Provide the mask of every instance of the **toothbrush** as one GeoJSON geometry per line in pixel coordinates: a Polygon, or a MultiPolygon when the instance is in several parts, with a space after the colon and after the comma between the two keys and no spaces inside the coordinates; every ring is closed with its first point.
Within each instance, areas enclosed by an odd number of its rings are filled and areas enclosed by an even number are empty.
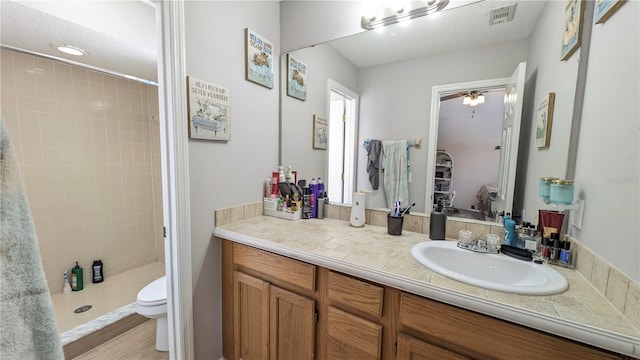
{"type": "Polygon", "coordinates": [[[415,202],[412,204],[404,210],[400,216],[402,216],[400,217],[404,216],[404,214],[414,206],[417,204],[415,202]]]}

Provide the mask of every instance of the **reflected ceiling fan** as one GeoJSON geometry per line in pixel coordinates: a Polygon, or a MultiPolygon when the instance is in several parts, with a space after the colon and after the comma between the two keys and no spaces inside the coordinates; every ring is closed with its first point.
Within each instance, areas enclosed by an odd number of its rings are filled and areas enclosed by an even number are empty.
{"type": "Polygon", "coordinates": [[[500,90],[498,89],[489,89],[487,90],[473,90],[465,91],[447,95],[441,96],[440,101],[443,101],[458,98],[462,96],[464,105],[475,106],[485,103],[485,96],[484,94],[492,90],[500,90]]]}

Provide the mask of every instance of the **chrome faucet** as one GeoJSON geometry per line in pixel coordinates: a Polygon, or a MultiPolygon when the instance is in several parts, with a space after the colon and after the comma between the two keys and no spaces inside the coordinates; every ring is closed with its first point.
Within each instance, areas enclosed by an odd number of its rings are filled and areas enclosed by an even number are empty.
{"type": "Polygon", "coordinates": [[[498,249],[488,245],[486,240],[478,238],[469,242],[457,241],[457,247],[468,250],[481,253],[498,253],[498,249]]]}

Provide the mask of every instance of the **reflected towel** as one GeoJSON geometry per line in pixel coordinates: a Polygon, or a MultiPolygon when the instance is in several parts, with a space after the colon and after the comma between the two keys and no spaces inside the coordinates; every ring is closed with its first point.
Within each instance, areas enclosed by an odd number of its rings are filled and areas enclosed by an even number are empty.
{"type": "Polygon", "coordinates": [[[367,168],[367,172],[369,176],[369,180],[373,190],[378,190],[379,186],[379,171],[380,155],[382,148],[382,142],[379,140],[370,140],[366,147],[368,154],[367,168]]]}
{"type": "Polygon", "coordinates": [[[64,359],[63,353],[57,330],[53,309],[42,264],[35,230],[17,162],[4,126],[4,122],[0,118],[0,273],[0,346],[0,356],[15,359],[64,359]]]}
{"type": "Polygon", "coordinates": [[[382,141],[383,151],[383,161],[382,163],[384,174],[383,178],[385,195],[388,207],[391,208],[396,201],[400,201],[401,206],[405,207],[409,205],[408,176],[408,142],[405,140],[399,140],[395,141],[382,141]]]}

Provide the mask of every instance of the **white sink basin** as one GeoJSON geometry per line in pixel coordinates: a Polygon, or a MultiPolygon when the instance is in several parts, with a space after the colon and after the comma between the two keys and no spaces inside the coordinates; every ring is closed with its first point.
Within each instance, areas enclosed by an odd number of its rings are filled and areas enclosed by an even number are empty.
{"type": "Polygon", "coordinates": [[[512,293],[528,295],[548,295],[563,292],[568,286],[566,279],[557,271],[547,264],[538,264],[531,261],[518,260],[503,254],[490,254],[478,253],[458,248],[455,241],[425,241],[413,246],[411,252],[413,257],[423,265],[444,276],[469,284],[488,289],[512,293]]]}

